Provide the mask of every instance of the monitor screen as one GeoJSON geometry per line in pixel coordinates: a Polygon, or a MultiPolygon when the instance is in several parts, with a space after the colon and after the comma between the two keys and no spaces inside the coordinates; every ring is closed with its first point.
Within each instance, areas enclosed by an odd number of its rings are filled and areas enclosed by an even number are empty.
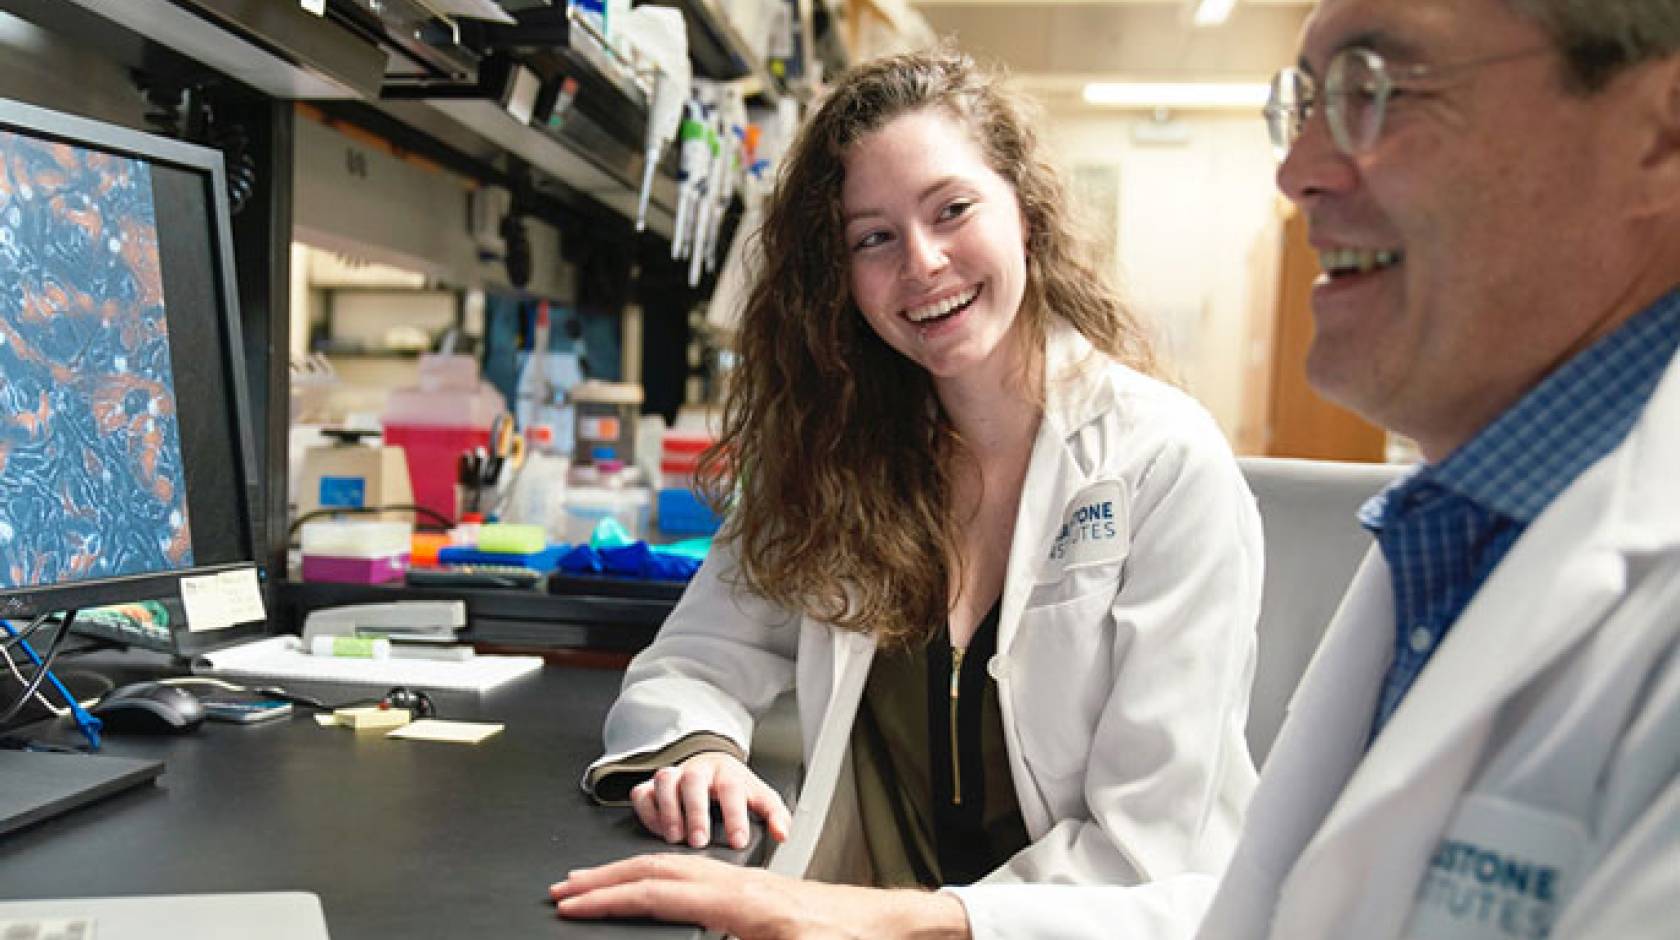
{"type": "Polygon", "coordinates": [[[256,489],[220,154],[168,139],[0,100],[0,617],[20,617],[118,602],[180,597],[180,579],[254,564],[256,489]]]}

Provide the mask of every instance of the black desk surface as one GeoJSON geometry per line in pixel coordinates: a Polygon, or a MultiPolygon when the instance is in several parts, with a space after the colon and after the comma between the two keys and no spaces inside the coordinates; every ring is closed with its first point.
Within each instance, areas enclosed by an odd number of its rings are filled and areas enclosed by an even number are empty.
{"type": "MultiPolygon", "coordinates": [[[[306,890],[320,895],[334,940],[455,937],[696,937],[694,928],[561,921],[546,900],[546,886],[572,869],[666,847],[643,831],[627,810],[594,808],[577,789],[582,767],[599,753],[599,728],[621,680],[619,672],[551,667],[483,696],[435,696],[441,717],[505,722],[505,730],[476,746],[384,739],[384,733],[320,727],[302,708],[289,720],[253,725],[207,723],[193,734],[164,738],[108,736],[102,754],[163,758],[168,766],[157,784],[129,791],[0,839],[0,899],[247,891],[306,890]]],[[[716,857],[739,861],[762,855],[760,828],[747,853],[708,849],[716,857]]],[[[65,742],[76,740],[66,723],[41,736],[65,742]]]]}

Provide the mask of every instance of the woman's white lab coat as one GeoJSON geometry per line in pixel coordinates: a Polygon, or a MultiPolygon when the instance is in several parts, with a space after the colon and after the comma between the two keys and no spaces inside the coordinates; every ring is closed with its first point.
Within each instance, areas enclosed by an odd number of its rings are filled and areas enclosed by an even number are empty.
{"type": "Polygon", "coordinates": [[[1388,568],[1376,549],[1367,557],[1294,698],[1265,770],[1240,847],[1199,937],[1298,940],[1325,938],[1651,938],[1680,936],[1680,480],[1680,360],[1674,361],[1625,443],[1578,478],[1519,539],[1451,630],[1368,753],[1364,750],[1381,680],[1391,658],[1394,614],[1388,568]]]}
{"type": "MultiPolygon", "coordinates": [[[[1178,390],[1097,357],[1083,338],[1064,327],[1048,341],[1047,410],[1031,454],[1005,578],[996,655],[987,668],[996,680],[1010,767],[1031,844],[980,885],[958,890],[977,937],[1187,936],[1205,909],[1215,875],[1228,859],[1255,777],[1243,736],[1262,574],[1261,531],[1253,500],[1222,436],[1206,412],[1178,390]],[[1017,881],[1144,886],[1075,893],[1053,905],[1033,903],[1018,892],[1054,890],[1017,881]]],[[[606,724],[606,763],[658,749],[695,732],[717,732],[747,749],[755,720],[790,683],[796,688],[806,770],[790,839],[776,850],[772,870],[836,880],[866,876],[848,754],[852,723],[874,648],[872,639],[797,616],[730,587],[731,554],[719,545],[650,647],[634,660],[606,724]]]]}

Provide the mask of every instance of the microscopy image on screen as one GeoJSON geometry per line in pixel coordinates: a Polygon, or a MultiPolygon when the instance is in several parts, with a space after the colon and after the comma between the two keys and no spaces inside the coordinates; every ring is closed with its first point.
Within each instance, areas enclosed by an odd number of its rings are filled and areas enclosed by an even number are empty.
{"type": "Polygon", "coordinates": [[[0,131],[0,590],[121,575],[164,572],[193,564],[150,169],[143,162],[0,131]]]}

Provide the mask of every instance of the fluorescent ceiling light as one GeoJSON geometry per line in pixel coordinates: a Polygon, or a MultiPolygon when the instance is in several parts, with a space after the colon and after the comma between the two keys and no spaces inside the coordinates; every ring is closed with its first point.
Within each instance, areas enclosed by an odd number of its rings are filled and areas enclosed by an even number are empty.
{"type": "Polygon", "coordinates": [[[1193,23],[1197,26],[1213,26],[1223,24],[1229,16],[1235,4],[1235,0],[1198,0],[1193,15],[1193,23]]]}
{"type": "Polygon", "coordinates": [[[1153,109],[1157,108],[1260,109],[1266,104],[1270,87],[1263,83],[1146,83],[1138,82],[1104,83],[1085,84],[1082,97],[1087,104],[1112,107],[1153,109]]]}

